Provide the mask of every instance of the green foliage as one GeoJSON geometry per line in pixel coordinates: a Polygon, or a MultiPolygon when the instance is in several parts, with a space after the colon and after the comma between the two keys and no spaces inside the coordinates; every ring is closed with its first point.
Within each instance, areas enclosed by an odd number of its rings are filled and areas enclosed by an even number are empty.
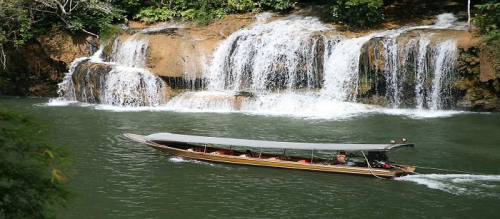
{"type": "Polygon", "coordinates": [[[343,26],[348,29],[359,28],[364,28],[370,26],[379,22],[385,18],[379,9],[383,6],[384,2],[383,0],[334,0],[331,7],[333,21],[341,22],[343,26]]]}
{"type": "Polygon", "coordinates": [[[66,178],[62,171],[66,169],[68,165],[68,159],[65,151],[60,148],[52,146],[44,142],[41,136],[43,132],[43,128],[31,118],[23,115],[17,114],[5,109],[0,108],[0,218],[53,218],[51,207],[58,205],[65,205],[70,196],[70,194],[64,186],[66,178]]]}
{"type": "Polygon", "coordinates": [[[2,25],[0,28],[0,43],[11,43],[17,46],[22,45],[34,35],[30,31],[32,28],[32,22],[26,9],[23,1],[15,0],[4,0],[0,2],[0,22],[2,25]]]}
{"type": "Polygon", "coordinates": [[[151,23],[159,21],[165,21],[170,20],[181,15],[182,12],[180,13],[174,10],[172,10],[165,8],[158,8],[150,7],[140,11],[134,18],[139,19],[144,22],[151,23]]]}
{"type": "Polygon", "coordinates": [[[78,31],[84,29],[88,29],[90,30],[95,29],[99,30],[112,24],[114,20],[118,20],[123,18],[122,11],[114,9],[104,10],[99,10],[95,7],[101,7],[97,4],[95,5],[89,4],[85,4],[69,16],[65,17],[67,24],[62,26],[63,28],[74,31],[78,31]]]}
{"type": "Polygon", "coordinates": [[[473,19],[476,25],[479,29],[483,35],[479,42],[479,46],[484,50],[491,54],[497,60],[495,66],[498,68],[500,65],[500,3],[496,0],[488,0],[483,4],[475,5],[476,8],[480,10],[481,14],[476,14],[473,19]]]}
{"type": "Polygon", "coordinates": [[[142,10],[147,8],[153,6],[150,1],[136,0],[114,0],[114,4],[117,9],[120,9],[120,11],[123,11],[123,15],[128,18],[131,19],[142,10]]]}
{"type": "Polygon", "coordinates": [[[260,0],[259,2],[263,5],[270,7],[276,10],[285,10],[290,8],[293,7],[294,3],[290,2],[290,0],[260,0]]]}
{"type": "Polygon", "coordinates": [[[256,7],[254,1],[250,0],[228,0],[226,10],[231,13],[234,12],[244,12],[251,11],[256,7]]]}
{"type": "Polygon", "coordinates": [[[475,24],[480,30],[484,33],[496,32],[500,30],[500,3],[495,3],[498,1],[496,0],[490,0],[486,2],[488,3],[476,5],[474,6],[482,12],[480,14],[476,14],[474,18],[475,24]]]}
{"type": "Polygon", "coordinates": [[[124,31],[124,29],[119,25],[115,25],[109,24],[109,25],[102,27],[100,32],[99,33],[99,34],[101,41],[113,40],[114,39],[121,35],[124,31]]]}
{"type": "Polygon", "coordinates": [[[153,22],[170,20],[180,16],[184,20],[192,20],[199,24],[207,24],[214,18],[223,18],[229,13],[236,13],[254,11],[260,10],[261,7],[266,7],[278,10],[285,10],[290,8],[294,5],[288,0],[262,0],[258,1],[252,0],[203,0],[199,1],[189,0],[173,0],[169,1],[151,1],[153,4],[146,8],[139,11],[134,17],[144,22],[153,22]]]}

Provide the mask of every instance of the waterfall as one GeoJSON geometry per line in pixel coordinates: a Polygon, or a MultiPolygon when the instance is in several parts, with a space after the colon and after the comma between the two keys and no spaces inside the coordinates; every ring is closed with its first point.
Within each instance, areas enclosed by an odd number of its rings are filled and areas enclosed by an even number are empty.
{"type": "Polygon", "coordinates": [[[455,66],[457,54],[457,49],[455,40],[449,39],[436,45],[435,50],[433,55],[434,65],[434,78],[432,82],[432,90],[430,98],[428,101],[429,108],[433,110],[441,109],[445,104],[446,99],[448,99],[452,97],[450,88],[455,71],[455,66]]]}
{"type": "MultiPolygon", "coordinates": [[[[81,57],[83,58],[78,58],[74,60],[73,61],[70,65],[68,73],[66,73],[64,77],[62,82],[58,84],[59,89],[58,89],[57,93],[59,96],[58,100],[61,101],[61,100],[72,101],[77,101],[76,93],[75,90],[75,86],[72,77],[73,73],[78,65],[82,62],[88,59],[87,57],[81,57]]],[[[99,55],[101,54],[96,52],[94,55],[99,55]]]]}
{"type": "Polygon", "coordinates": [[[119,106],[158,106],[164,99],[164,88],[163,81],[153,74],[146,70],[138,68],[133,68],[120,66],[116,66],[113,70],[110,71],[106,79],[102,88],[100,102],[104,104],[119,106]]]}
{"type": "Polygon", "coordinates": [[[103,47],[90,58],[85,57],[77,59],[72,63],[69,71],[66,75],[63,81],[59,85],[59,100],[107,104],[117,106],[137,107],[140,106],[158,106],[165,102],[166,86],[159,77],[145,69],[148,42],[147,38],[138,33],[123,40],[119,38],[114,41],[112,54],[108,63],[101,59],[103,47]]]}
{"type": "Polygon", "coordinates": [[[438,110],[452,108],[454,103],[452,84],[456,70],[457,46],[455,40],[442,34],[444,29],[461,29],[452,13],[440,15],[435,25],[406,27],[373,33],[364,36],[348,37],[314,17],[295,15],[271,20],[272,14],[264,13],[258,15],[255,23],[233,33],[220,43],[213,54],[204,54],[194,47],[180,46],[180,56],[191,57],[182,63],[184,71],[181,79],[167,79],[185,81],[169,88],[178,94],[167,100],[167,85],[157,76],[147,70],[146,58],[149,45],[147,31],[115,40],[108,60],[104,61],[98,56],[75,60],[60,87],[60,95],[67,100],[73,100],[100,103],[117,106],[161,106],[175,110],[227,112],[239,111],[251,113],[328,117],[333,115],[341,116],[377,110],[372,106],[359,103],[375,104],[394,109],[421,109],[438,110]],[[79,85],[72,84],[77,79],[79,85]]]}
{"type": "Polygon", "coordinates": [[[209,82],[209,90],[223,90],[239,91],[243,90],[261,93],[273,91],[290,91],[296,89],[313,89],[318,87],[321,82],[317,71],[322,67],[317,55],[321,54],[321,49],[323,38],[321,32],[330,29],[315,18],[311,17],[290,16],[284,19],[252,26],[238,31],[229,36],[215,51],[214,56],[208,76],[209,82]]]}
{"type": "Polygon", "coordinates": [[[414,107],[418,109],[428,108],[434,110],[440,109],[450,104],[443,100],[452,98],[451,87],[450,87],[455,70],[455,64],[457,56],[457,46],[455,41],[451,39],[440,41],[440,39],[433,39],[434,43],[431,43],[432,34],[425,33],[414,36],[410,39],[406,36],[402,35],[395,37],[387,37],[375,43],[375,47],[383,47],[382,54],[382,59],[385,63],[382,69],[378,69],[384,75],[386,92],[385,96],[389,103],[389,107],[396,108],[414,107]]]}
{"type": "Polygon", "coordinates": [[[120,38],[115,39],[113,47],[113,51],[111,55],[111,62],[116,62],[123,66],[132,67],[144,68],[145,67],[147,51],[148,47],[148,38],[140,34],[135,34],[126,39],[121,42],[123,40],[120,38]]]}
{"type": "Polygon", "coordinates": [[[415,72],[415,90],[416,106],[419,110],[424,108],[425,98],[426,96],[425,83],[427,79],[429,71],[428,70],[427,52],[430,42],[429,37],[424,37],[420,39],[418,49],[417,61],[413,63],[417,66],[415,72]]]}
{"type": "Polygon", "coordinates": [[[324,57],[324,86],[322,90],[322,96],[328,98],[338,101],[348,101],[355,102],[356,98],[356,93],[358,89],[360,56],[362,46],[373,36],[362,37],[349,39],[344,39],[338,42],[337,40],[331,41],[325,46],[327,52],[324,57]]]}
{"type": "Polygon", "coordinates": [[[436,110],[451,106],[446,101],[450,99],[451,91],[450,84],[455,70],[456,44],[453,40],[434,38],[434,33],[421,30],[445,29],[453,26],[456,20],[452,14],[445,14],[438,17],[436,25],[408,27],[369,34],[361,37],[348,38],[313,17],[291,16],[265,23],[267,19],[260,19],[253,25],[235,32],[220,44],[214,53],[210,68],[204,73],[208,83],[207,90],[179,94],[167,103],[167,107],[176,109],[208,111],[241,111],[253,113],[306,115],[315,114],[344,114],[351,111],[364,112],[371,106],[362,106],[356,103],[360,95],[368,96],[380,91],[390,108],[411,108],[436,110]],[[247,97],[239,95],[241,92],[253,94],[247,97]],[[365,82],[360,81],[363,74],[365,82]]]}

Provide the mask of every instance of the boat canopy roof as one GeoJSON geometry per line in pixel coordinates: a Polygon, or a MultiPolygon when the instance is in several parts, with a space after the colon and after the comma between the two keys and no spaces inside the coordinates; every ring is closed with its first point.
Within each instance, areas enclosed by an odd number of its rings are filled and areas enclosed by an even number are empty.
{"type": "Polygon", "coordinates": [[[290,142],[265,141],[259,140],[236,139],[232,138],[222,138],[186,135],[167,133],[157,133],[145,136],[146,140],[155,142],[199,144],[207,144],[226,145],[250,147],[261,148],[303,149],[326,150],[339,150],[356,151],[360,150],[373,151],[386,151],[398,147],[412,147],[415,145],[410,143],[398,144],[344,144],[322,143],[312,143],[290,142]]]}

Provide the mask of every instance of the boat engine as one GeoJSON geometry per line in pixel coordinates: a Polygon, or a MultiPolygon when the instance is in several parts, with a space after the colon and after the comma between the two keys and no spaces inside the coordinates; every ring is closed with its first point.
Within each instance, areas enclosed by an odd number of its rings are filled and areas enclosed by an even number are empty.
{"type": "Polygon", "coordinates": [[[388,160],[388,158],[385,151],[370,151],[368,152],[368,156],[367,158],[370,163],[371,167],[377,168],[381,168],[388,169],[392,167],[389,163],[388,160]]]}

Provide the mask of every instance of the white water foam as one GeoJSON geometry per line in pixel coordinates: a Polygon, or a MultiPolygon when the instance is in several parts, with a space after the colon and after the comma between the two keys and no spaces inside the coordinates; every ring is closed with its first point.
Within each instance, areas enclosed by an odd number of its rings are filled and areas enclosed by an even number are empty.
{"type": "Polygon", "coordinates": [[[110,72],[104,85],[101,97],[101,103],[105,104],[121,106],[157,106],[164,101],[164,86],[162,81],[155,75],[148,71],[141,68],[134,68],[117,66],[110,72]]]}
{"type": "Polygon", "coordinates": [[[500,175],[482,175],[460,174],[422,174],[418,175],[413,175],[396,178],[396,180],[413,182],[419,184],[427,186],[428,188],[440,190],[446,192],[457,195],[487,196],[492,196],[500,198],[500,194],[496,192],[500,186],[500,175]]]}
{"type": "Polygon", "coordinates": [[[205,164],[213,166],[214,164],[198,160],[185,158],[180,157],[176,156],[173,156],[168,159],[170,162],[177,163],[198,163],[205,164]]]}
{"type": "MultiPolygon", "coordinates": [[[[169,161],[175,163],[190,163],[206,165],[212,167],[225,169],[229,170],[233,170],[236,168],[231,166],[217,163],[214,163],[203,161],[193,159],[178,157],[179,156],[174,156],[169,158],[169,161]]],[[[239,169],[241,169],[241,167],[236,167],[239,169]]]]}
{"type": "Polygon", "coordinates": [[[246,99],[242,104],[241,111],[249,114],[296,117],[310,119],[345,119],[369,113],[373,111],[374,107],[362,104],[350,102],[337,101],[322,97],[321,95],[316,92],[293,93],[287,92],[285,93],[278,93],[263,95],[250,99],[246,99]]]}
{"type": "Polygon", "coordinates": [[[440,110],[418,109],[408,109],[386,108],[377,108],[379,109],[375,109],[376,113],[382,114],[393,115],[402,116],[414,119],[440,118],[452,117],[453,116],[461,114],[470,114],[474,112],[459,111],[453,110],[440,110]]]}

